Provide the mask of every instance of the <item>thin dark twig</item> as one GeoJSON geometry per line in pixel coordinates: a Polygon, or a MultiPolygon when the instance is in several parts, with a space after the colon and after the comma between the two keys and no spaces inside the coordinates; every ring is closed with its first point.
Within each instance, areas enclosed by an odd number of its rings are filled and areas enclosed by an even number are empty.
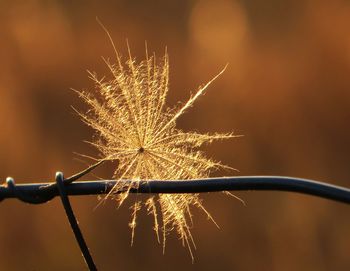
{"type": "Polygon", "coordinates": [[[96,266],[90,253],[79,226],[71,206],[69,199],[67,195],[66,188],[64,182],[63,174],[59,172],[57,173],[56,174],[56,182],[58,191],[68,219],[72,230],[78,243],[86,264],[88,266],[89,270],[93,271],[97,270],[96,266]]]}
{"type": "MultiPolygon", "coordinates": [[[[131,189],[130,193],[193,193],[244,190],[262,190],[295,192],[312,195],[350,204],[350,189],[321,182],[305,179],[275,176],[241,176],[239,177],[234,177],[216,178],[197,180],[151,181],[141,181],[137,189],[131,189]]],[[[51,183],[39,183],[15,185],[13,179],[7,179],[7,185],[0,186],[0,200],[7,198],[17,198],[25,202],[32,203],[42,203],[51,199],[59,194],[56,187],[51,183]]],[[[116,180],[102,180],[98,181],[93,181],[75,182],[65,186],[68,195],[90,195],[105,194],[111,191],[116,183],[116,180]]],[[[131,181],[125,180],[126,184],[131,181]]]]}
{"type": "Polygon", "coordinates": [[[92,165],[78,173],[71,176],[65,179],[64,178],[64,183],[67,184],[71,183],[79,179],[85,175],[89,173],[100,165],[105,162],[105,160],[101,160],[96,163],[92,165]]]}

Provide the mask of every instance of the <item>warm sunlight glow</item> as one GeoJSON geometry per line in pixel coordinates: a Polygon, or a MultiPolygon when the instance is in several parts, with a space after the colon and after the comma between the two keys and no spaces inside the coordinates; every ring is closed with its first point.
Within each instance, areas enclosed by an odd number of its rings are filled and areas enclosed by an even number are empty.
{"type": "MultiPolygon", "coordinates": [[[[132,58],[129,49],[129,57],[124,63],[116,51],[116,64],[105,61],[112,74],[112,79],[99,79],[96,74],[90,73],[91,78],[95,83],[95,92],[91,93],[83,91],[78,92],[82,99],[91,107],[87,114],[79,113],[83,120],[97,132],[96,140],[90,143],[102,153],[102,160],[115,161],[119,162],[113,176],[118,180],[127,179],[133,181],[129,185],[121,182],[116,185],[107,197],[112,197],[117,199],[120,206],[127,197],[130,188],[137,186],[139,180],[184,180],[208,177],[211,170],[219,168],[230,168],[205,157],[198,149],[202,144],[218,140],[236,137],[232,134],[201,134],[193,132],[185,132],[175,127],[177,119],[189,109],[195,101],[216,78],[223,73],[226,67],[208,83],[201,87],[188,101],[178,108],[170,108],[166,106],[166,98],[169,88],[169,61],[166,51],[163,58],[157,61],[154,55],[149,57],[146,46],[146,59],[139,63],[132,58]]],[[[162,230],[164,248],[166,236],[169,231],[176,230],[184,246],[187,246],[193,258],[192,251],[195,246],[190,230],[192,223],[191,207],[195,206],[203,210],[206,215],[212,220],[210,215],[203,206],[198,194],[160,194],[156,196],[151,196],[144,204],[149,214],[154,215],[154,229],[159,241],[159,230],[162,230]]],[[[136,215],[142,206],[137,200],[132,207],[132,219],[130,223],[133,241],[136,224],[136,215]]]]}

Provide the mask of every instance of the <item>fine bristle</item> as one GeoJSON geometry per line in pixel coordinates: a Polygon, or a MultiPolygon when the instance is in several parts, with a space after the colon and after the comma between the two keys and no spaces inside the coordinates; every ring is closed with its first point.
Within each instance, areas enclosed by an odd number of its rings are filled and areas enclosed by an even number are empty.
{"type": "MultiPolygon", "coordinates": [[[[98,79],[96,74],[90,72],[90,78],[95,82],[95,93],[80,91],[78,95],[91,107],[87,113],[79,113],[85,123],[94,129],[97,135],[91,144],[100,151],[103,161],[117,161],[118,165],[114,173],[114,178],[118,180],[127,179],[132,181],[129,186],[117,184],[105,199],[113,195],[117,192],[124,191],[115,198],[120,206],[127,197],[130,188],[135,187],[140,180],[182,180],[204,178],[209,176],[210,171],[224,166],[219,163],[205,157],[198,149],[202,144],[235,137],[231,134],[202,134],[191,132],[185,132],[175,127],[177,119],[189,109],[205,90],[225,69],[197,91],[183,106],[175,110],[166,107],[166,98],[169,88],[169,61],[167,52],[158,63],[146,50],[146,60],[138,63],[132,57],[128,47],[129,56],[124,65],[119,54],[116,52],[117,64],[105,61],[112,75],[110,79],[98,79]]],[[[155,216],[154,228],[159,241],[158,229],[163,229],[164,247],[166,234],[173,230],[177,232],[184,246],[188,246],[192,258],[192,251],[195,246],[190,229],[192,225],[192,216],[189,208],[195,206],[203,210],[213,220],[202,204],[198,194],[161,194],[151,198],[145,203],[149,212],[155,216]],[[160,218],[162,226],[157,222],[160,218]]],[[[137,201],[132,208],[133,212],[131,224],[133,241],[136,224],[136,214],[142,206],[137,201]]]]}

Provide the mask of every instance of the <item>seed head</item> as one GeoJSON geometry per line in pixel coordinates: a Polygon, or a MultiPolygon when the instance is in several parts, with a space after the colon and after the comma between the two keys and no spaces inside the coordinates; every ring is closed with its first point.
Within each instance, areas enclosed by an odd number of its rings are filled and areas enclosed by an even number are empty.
{"type": "MultiPolygon", "coordinates": [[[[146,55],[145,60],[138,62],[132,57],[129,49],[129,57],[124,63],[116,50],[116,63],[105,60],[111,74],[111,79],[100,78],[94,73],[89,74],[95,85],[95,92],[79,91],[79,96],[89,105],[90,109],[87,113],[79,113],[84,122],[96,131],[95,141],[89,142],[98,149],[101,155],[101,160],[118,162],[113,176],[117,180],[129,179],[132,183],[118,182],[107,197],[116,198],[120,206],[128,196],[130,188],[137,187],[139,180],[183,180],[203,178],[207,178],[213,169],[222,168],[229,168],[206,157],[198,148],[205,143],[210,143],[216,140],[232,138],[234,134],[201,134],[193,132],[185,132],[175,126],[177,119],[185,113],[217,77],[223,73],[226,67],[208,83],[201,87],[197,91],[188,101],[178,108],[170,108],[166,106],[166,98],[169,88],[169,61],[167,51],[164,57],[157,61],[155,56],[149,56],[146,45],[146,55]]],[[[154,216],[154,228],[159,242],[159,232],[161,227],[164,249],[167,232],[176,230],[184,246],[188,246],[192,258],[192,250],[195,246],[191,233],[192,221],[191,207],[195,206],[203,210],[212,221],[210,214],[206,211],[198,194],[160,194],[150,197],[144,204],[148,212],[154,216]]],[[[130,224],[133,240],[136,223],[136,215],[142,205],[138,200],[132,207],[132,219],[130,224]]]]}

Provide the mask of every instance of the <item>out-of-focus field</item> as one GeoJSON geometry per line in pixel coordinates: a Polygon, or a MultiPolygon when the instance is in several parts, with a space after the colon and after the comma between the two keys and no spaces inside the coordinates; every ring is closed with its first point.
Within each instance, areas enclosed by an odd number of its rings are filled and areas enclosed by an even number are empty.
{"type": "MultiPolygon", "coordinates": [[[[55,171],[61,170],[67,175],[75,173],[86,166],[74,152],[97,156],[96,150],[82,141],[91,139],[93,132],[81,122],[71,107],[87,109],[71,89],[93,89],[85,69],[96,71],[101,77],[110,75],[100,56],[113,58],[113,50],[107,36],[95,20],[96,15],[109,30],[121,54],[127,55],[126,38],[130,44],[132,53],[139,60],[144,59],[146,39],[150,51],[162,56],[166,45],[170,58],[170,81],[169,106],[185,100],[202,84],[208,81],[228,63],[228,69],[185,116],[179,120],[178,126],[185,130],[220,132],[234,131],[245,137],[216,143],[205,149],[210,156],[240,170],[240,175],[286,175],[309,178],[350,187],[350,5],[348,1],[309,0],[305,1],[222,1],[114,1],[102,2],[74,1],[0,1],[0,177],[3,182],[8,175],[20,182],[53,180],[55,171]]],[[[100,270],[300,270],[350,270],[350,207],[343,204],[297,194],[266,192],[241,192],[236,194],[246,201],[247,207],[221,193],[204,195],[204,203],[220,226],[219,230],[201,213],[195,210],[193,234],[197,245],[194,265],[175,234],[169,234],[165,256],[152,231],[153,218],[144,212],[139,216],[134,246],[130,248],[129,207],[133,197],[120,209],[112,202],[93,210],[98,201],[96,197],[75,197],[72,202],[88,243],[100,270]]],[[[0,204],[0,270],[84,270],[84,265],[59,200],[55,199],[47,204],[38,206],[27,205],[14,200],[6,200],[0,204]]],[[[114,165],[107,165],[98,170],[99,177],[111,178],[114,165]]],[[[237,173],[217,172],[219,176],[237,173]]]]}

